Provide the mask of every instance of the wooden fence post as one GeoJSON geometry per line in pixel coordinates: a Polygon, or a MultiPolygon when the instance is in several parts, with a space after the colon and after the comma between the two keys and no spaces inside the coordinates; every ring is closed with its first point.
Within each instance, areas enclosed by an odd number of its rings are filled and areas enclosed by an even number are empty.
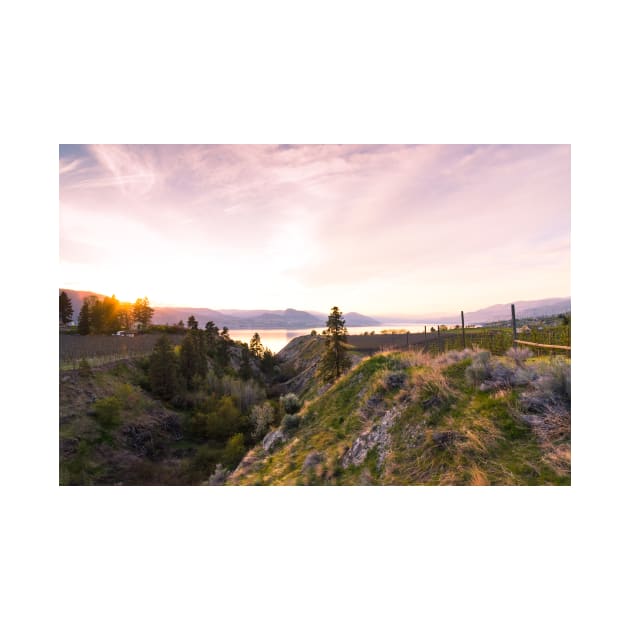
{"type": "Polygon", "coordinates": [[[462,333],[463,340],[463,344],[464,350],[466,347],[466,339],[465,332],[464,313],[462,309],[461,313],[462,333]]]}
{"type": "Polygon", "coordinates": [[[511,304],[512,329],[513,331],[513,346],[516,347],[517,332],[516,327],[515,308],[514,304],[511,304]]]}

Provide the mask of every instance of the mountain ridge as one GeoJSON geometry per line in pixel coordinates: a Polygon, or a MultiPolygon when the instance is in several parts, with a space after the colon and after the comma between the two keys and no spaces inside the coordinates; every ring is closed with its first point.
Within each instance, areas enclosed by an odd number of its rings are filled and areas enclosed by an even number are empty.
{"type": "MultiPolygon", "coordinates": [[[[309,311],[290,308],[284,309],[225,309],[221,310],[197,307],[155,306],[153,322],[157,324],[175,324],[181,320],[185,322],[192,314],[202,328],[210,320],[220,327],[226,326],[231,329],[283,329],[320,328],[326,325],[327,314],[316,311],[309,311]]],[[[378,316],[372,317],[353,311],[343,313],[347,326],[376,326],[391,321],[398,321],[402,323],[425,322],[434,322],[446,324],[460,324],[460,315],[421,314],[416,316],[378,316]]],[[[514,301],[516,316],[520,318],[552,315],[571,311],[571,297],[527,300],[514,301]]],[[[511,303],[492,305],[475,311],[465,312],[465,323],[470,324],[486,323],[505,320],[511,317],[511,303]]],[[[93,295],[101,299],[106,296],[94,292],[65,289],[58,289],[66,292],[71,300],[74,312],[73,318],[76,322],[84,298],[93,295]]]]}
{"type": "MultiPolygon", "coordinates": [[[[191,315],[195,317],[200,327],[204,327],[207,322],[212,321],[219,327],[226,326],[231,329],[286,329],[321,328],[326,325],[327,315],[289,308],[283,310],[255,309],[230,309],[220,310],[198,307],[154,306],[153,324],[177,324],[181,319],[185,324],[191,315]]],[[[62,289],[58,291],[65,291],[72,303],[73,309],[73,319],[77,321],[84,297],[93,296],[102,299],[107,296],[95,292],[66,289],[62,289]]],[[[356,312],[351,312],[345,315],[347,326],[378,325],[382,322],[356,312]]]]}

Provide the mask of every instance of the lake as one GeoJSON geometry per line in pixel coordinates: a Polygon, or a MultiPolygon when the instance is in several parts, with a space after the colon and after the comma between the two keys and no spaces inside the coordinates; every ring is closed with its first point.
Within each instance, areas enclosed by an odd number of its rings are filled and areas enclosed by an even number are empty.
{"type": "MultiPolygon", "coordinates": [[[[266,330],[262,329],[257,330],[249,329],[230,329],[229,334],[232,339],[249,344],[250,341],[255,332],[259,333],[263,346],[270,348],[275,354],[282,349],[293,338],[310,334],[313,328],[307,329],[270,329],[266,330]]],[[[374,331],[376,335],[383,330],[396,329],[403,329],[410,332],[424,332],[425,324],[428,332],[432,326],[437,327],[435,323],[386,323],[382,324],[369,326],[351,326],[347,327],[349,335],[360,335],[374,331]]],[[[314,329],[321,334],[325,328],[322,327],[314,329]]]]}

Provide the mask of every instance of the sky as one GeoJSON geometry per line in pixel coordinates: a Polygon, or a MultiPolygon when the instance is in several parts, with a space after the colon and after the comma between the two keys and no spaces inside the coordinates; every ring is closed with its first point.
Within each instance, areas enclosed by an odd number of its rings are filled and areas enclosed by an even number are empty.
{"type": "Polygon", "coordinates": [[[328,312],[333,305],[370,315],[448,314],[475,310],[492,304],[570,295],[570,145],[60,145],[60,287],[101,293],[129,301],[147,295],[152,305],[244,309],[301,309],[328,312]]]}

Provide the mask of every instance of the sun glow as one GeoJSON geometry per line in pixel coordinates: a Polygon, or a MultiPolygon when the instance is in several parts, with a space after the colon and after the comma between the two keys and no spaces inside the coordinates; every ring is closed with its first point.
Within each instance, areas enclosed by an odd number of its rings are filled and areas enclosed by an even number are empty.
{"type": "Polygon", "coordinates": [[[216,308],[300,308],[326,311],[331,304],[344,303],[350,311],[415,313],[479,308],[492,303],[570,294],[570,147],[562,145],[536,146],[313,146],[279,147],[263,145],[213,146],[105,146],[60,148],[60,287],[100,292],[128,302],[147,295],[152,304],[216,308]]]}

